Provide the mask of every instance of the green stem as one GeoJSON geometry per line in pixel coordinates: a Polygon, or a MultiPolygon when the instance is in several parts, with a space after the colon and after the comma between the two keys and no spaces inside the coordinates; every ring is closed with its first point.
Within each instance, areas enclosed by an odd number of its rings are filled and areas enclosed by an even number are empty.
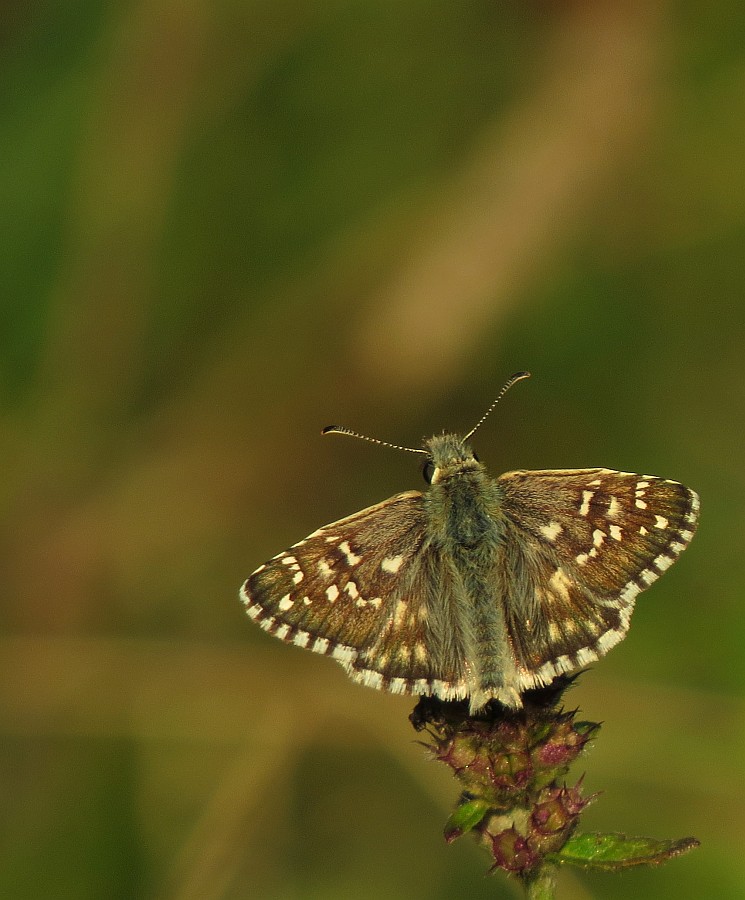
{"type": "Polygon", "coordinates": [[[523,883],[528,900],[555,900],[556,894],[556,866],[547,863],[544,863],[533,873],[523,878],[523,883]]]}

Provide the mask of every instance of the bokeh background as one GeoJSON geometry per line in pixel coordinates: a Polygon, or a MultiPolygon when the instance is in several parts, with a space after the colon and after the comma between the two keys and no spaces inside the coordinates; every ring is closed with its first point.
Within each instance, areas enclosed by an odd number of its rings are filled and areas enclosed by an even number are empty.
{"type": "Polygon", "coordinates": [[[478,434],[477,451],[494,473],[512,468],[606,466],[682,479],[702,494],[701,531],[679,563],[639,602],[629,639],[583,677],[571,696],[587,718],[605,722],[599,741],[573,773],[603,795],[584,817],[585,828],[701,839],[701,849],[660,869],[609,877],[562,874],[562,898],[745,897],[745,604],[743,600],[745,323],[745,12],[738,2],[422,0],[143,0],[4,3],[0,36],[0,455],[2,470],[0,692],[0,896],[12,898],[488,898],[517,896],[507,879],[483,877],[489,860],[466,838],[447,848],[440,832],[458,791],[447,771],[427,760],[406,719],[414,703],[353,686],[338,665],[274,641],[249,622],[237,599],[237,586],[258,564],[322,524],[422,481],[410,455],[320,435],[321,426],[335,422],[408,445],[439,429],[468,430],[514,370],[528,368],[535,376],[514,389],[478,434]]]}

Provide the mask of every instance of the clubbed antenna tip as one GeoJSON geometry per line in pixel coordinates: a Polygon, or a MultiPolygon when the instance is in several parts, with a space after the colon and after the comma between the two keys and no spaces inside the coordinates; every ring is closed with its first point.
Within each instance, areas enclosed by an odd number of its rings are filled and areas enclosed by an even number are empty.
{"type": "Polygon", "coordinates": [[[519,381],[530,377],[530,373],[526,371],[521,371],[512,375],[503,386],[498,395],[481,418],[471,430],[464,436],[463,441],[468,440],[483,423],[504,395],[513,385],[519,381]]]}

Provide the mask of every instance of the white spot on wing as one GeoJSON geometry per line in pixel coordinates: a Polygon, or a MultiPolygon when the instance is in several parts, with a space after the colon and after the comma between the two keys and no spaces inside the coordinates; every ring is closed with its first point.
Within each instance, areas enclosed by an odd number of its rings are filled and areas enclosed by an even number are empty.
{"type": "Polygon", "coordinates": [[[338,545],[338,549],[345,555],[348,565],[353,566],[357,564],[361,561],[361,557],[357,556],[352,550],[348,541],[343,541],[338,545]]]}
{"type": "Polygon", "coordinates": [[[352,648],[342,645],[337,645],[330,654],[333,659],[339,662],[348,663],[352,661],[356,658],[357,652],[352,648]]]}
{"type": "Polygon", "coordinates": [[[664,554],[660,554],[654,559],[653,563],[658,570],[662,571],[666,571],[672,564],[674,560],[670,557],[664,554]]]}
{"type": "Polygon", "coordinates": [[[549,582],[549,586],[555,593],[565,601],[569,599],[569,588],[572,583],[562,568],[557,568],[553,574],[549,582]]]}
{"type": "Polygon", "coordinates": [[[407,602],[403,600],[399,600],[397,603],[393,620],[393,627],[398,630],[403,624],[408,606],[407,602]]]}
{"type": "Polygon", "coordinates": [[[541,526],[539,530],[544,537],[551,542],[554,542],[563,529],[561,524],[559,522],[553,521],[547,525],[541,526]]]}
{"type": "Polygon", "coordinates": [[[597,659],[597,653],[590,648],[583,648],[576,652],[576,661],[579,666],[583,666],[589,664],[597,659]]]}
{"type": "Polygon", "coordinates": [[[572,671],[574,667],[571,658],[567,655],[562,655],[556,659],[554,664],[556,668],[560,673],[564,673],[572,671]]]}
{"type": "Polygon", "coordinates": [[[396,574],[399,570],[404,560],[403,556],[399,555],[396,556],[384,558],[381,563],[381,570],[390,574],[396,574]]]}
{"type": "Polygon", "coordinates": [[[383,677],[381,673],[370,670],[360,670],[360,679],[363,684],[369,687],[380,690],[383,685],[383,677]]]}
{"type": "Polygon", "coordinates": [[[599,651],[603,654],[607,653],[612,647],[619,643],[625,635],[626,631],[625,629],[612,629],[603,634],[600,638],[597,645],[599,651]]]}
{"type": "Polygon", "coordinates": [[[632,581],[628,583],[619,595],[620,600],[624,602],[629,602],[634,600],[641,592],[641,587],[632,581]]]}

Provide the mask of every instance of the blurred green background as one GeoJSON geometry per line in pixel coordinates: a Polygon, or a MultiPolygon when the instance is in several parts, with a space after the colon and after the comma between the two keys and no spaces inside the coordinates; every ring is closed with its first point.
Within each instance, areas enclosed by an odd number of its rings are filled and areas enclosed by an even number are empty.
{"type": "Polygon", "coordinates": [[[596,745],[572,774],[603,795],[585,816],[584,827],[701,840],[701,849],[662,868],[609,877],[562,874],[561,898],[745,897],[745,604],[743,600],[745,331],[745,11],[739,2],[602,2],[202,0],[6,2],[0,36],[0,458],[2,465],[0,693],[0,896],[12,898],[512,898],[516,888],[502,876],[483,877],[489,860],[466,838],[447,848],[440,833],[458,789],[446,770],[427,761],[406,719],[414,703],[354,686],[334,663],[280,644],[249,623],[236,596],[239,584],[258,564],[322,524],[422,482],[410,456],[318,434],[331,421],[409,445],[442,428],[468,430],[512,371],[528,368],[535,378],[515,388],[478,435],[478,452],[494,474],[512,468],[605,466],[678,478],[702,494],[701,531],[678,565],[640,601],[628,640],[585,675],[571,696],[586,717],[606,723],[596,745]]]}

